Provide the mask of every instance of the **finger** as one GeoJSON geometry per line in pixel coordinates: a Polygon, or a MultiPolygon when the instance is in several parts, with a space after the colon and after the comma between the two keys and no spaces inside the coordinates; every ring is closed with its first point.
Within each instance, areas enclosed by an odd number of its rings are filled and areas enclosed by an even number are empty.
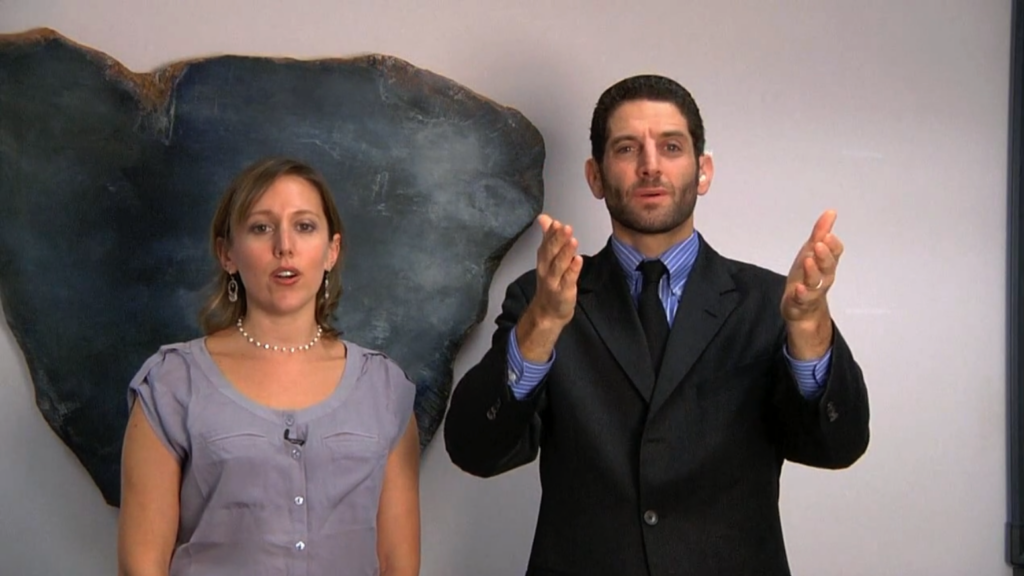
{"type": "Polygon", "coordinates": [[[538,267],[545,266],[549,266],[551,262],[562,248],[564,243],[572,235],[566,233],[565,226],[556,220],[553,220],[549,225],[543,237],[541,244],[538,248],[538,267]]]}
{"type": "Polygon", "coordinates": [[[838,237],[833,234],[827,234],[823,241],[837,262],[841,256],[844,250],[844,246],[838,237]]]}
{"type": "Polygon", "coordinates": [[[826,235],[830,233],[832,229],[837,216],[836,212],[833,210],[826,210],[818,219],[813,227],[810,239],[813,242],[818,242],[823,240],[826,235]]]}
{"type": "Polygon", "coordinates": [[[572,226],[557,220],[553,220],[544,236],[543,241],[549,242],[551,246],[556,246],[560,249],[560,245],[572,237],[572,226]]]}
{"type": "Polygon", "coordinates": [[[557,286],[561,276],[571,260],[572,256],[576,254],[578,243],[572,235],[572,227],[555,221],[550,227],[544,242],[539,250],[538,257],[538,271],[553,287],[557,286]]]}
{"type": "Polygon", "coordinates": [[[546,249],[545,245],[549,240],[551,233],[551,228],[554,222],[554,219],[548,215],[542,213],[535,219],[541,230],[541,241],[537,248],[538,268],[540,268],[542,262],[546,261],[548,259],[545,255],[546,249]]]}
{"type": "Polygon", "coordinates": [[[566,288],[571,287],[575,287],[582,269],[583,260],[581,256],[575,255],[571,259],[570,263],[562,277],[562,286],[566,288]]]}
{"type": "Polygon", "coordinates": [[[794,300],[796,304],[802,305],[808,300],[809,290],[804,284],[800,283],[795,285],[794,294],[794,300]]]}
{"type": "Polygon", "coordinates": [[[808,291],[813,292],[825,288],[824,283],[824,275],[818,267],[814,258],[804,258],[803,267],[804,276],[802,284],[808,291]]]}
{"type": "Polygon", "coordinates": [[[551,276],[555,278],[561,278],[571,263],[573,259],[577,254],[578,242],[574,237],[570,237],[563,245],[561,249],[554,258],[551,265],[550,272],[551,276]]]}
{"type": "Polygon", "coordinates": [[[828,246],[823,241],[814,245],[814,260],[817,268],[823,276],[828,277],[835,273],[837,262],[828,246]]]}
{"type": "Polygon", "coordinates": [[[801,266],[803,273],[803,277],[802,281],[796,282],[793,289],[793,302],[797,305],[804,305],[814,300],[821,292],[824,287],[824,278],[818,270],[813,258],[808,257],[802,261],[801,266]],[[822,283],[820,289],[818,285],[820,279],[822,283]]]}

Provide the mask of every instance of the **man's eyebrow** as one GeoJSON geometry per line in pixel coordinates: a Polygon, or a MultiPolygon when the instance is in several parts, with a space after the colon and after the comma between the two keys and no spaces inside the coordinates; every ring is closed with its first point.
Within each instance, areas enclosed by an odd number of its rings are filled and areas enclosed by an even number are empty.
{"type": "Polygon", "coordinates": [[[686,139],[689,133],[681,130],[669,130],[659,134],[659,137],[664,138],[672,138],[674,137],[686,139]]]}
{"type": "MultiPolygon", "coordinates": [[[[688,136],[687,132],[683,130],[668,130],[658,134],[658,139],[673,138],[678,138],[686,140],[688,136]]],[[[609,140],[609,146],[614,146],[625,141],[638,141],[639,138],[630,134],[617,136],[609,140]]]]}
{"type": "Polygon", "coordinates": [[[613,146],[624,141],[636,141],[639,139],[632,135],[622,135],[612,138],[609,142],[609,146],[613,146]]]}

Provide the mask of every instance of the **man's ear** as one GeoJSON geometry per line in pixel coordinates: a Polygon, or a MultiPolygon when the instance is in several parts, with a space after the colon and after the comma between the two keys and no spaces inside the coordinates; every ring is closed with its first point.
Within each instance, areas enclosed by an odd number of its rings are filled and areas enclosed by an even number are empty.
{"type": "Polygon", "coordinates": [[[698,195],[704,195],[709,191],[714,175],[714,164],[712,155],[709,152],[701,155],[698,161],[698,172],[697,191],[698,195]]]}
{"type": "Polygon", "coordinates": [[[599,200],[604,199],[605,195],[601,174],[601,168],[594,158],[588,158],[585,164],[585,176],[592,193],[595,198],[599,200]]]}

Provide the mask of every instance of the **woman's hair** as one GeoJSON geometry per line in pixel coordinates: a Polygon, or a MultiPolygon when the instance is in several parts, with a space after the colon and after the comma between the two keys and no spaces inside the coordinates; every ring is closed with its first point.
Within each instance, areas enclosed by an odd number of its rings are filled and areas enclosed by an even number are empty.
{"type": "MultiPolygon", "coordinates": [[[[219,261],[218,244],[222,239],[226,247],[231,245],[233,232],[244,222],[252,207],[277,179],[284,176],[295,176],[303,179],[315,188],[319,194],[328,226],[328,240],[333,239],[335,234],[341,234],[342,244],[337,262],[325,276],[329,280],[326,299],[322,283],[316,299],[316,322],[323,327],[323,337],[338,336],[338,331],[330,325],[330,321],[342,293],[340,269],[344,253],[344,232],[342,222],[325,179],[318,171],[303,162],[289,158],[273,157],[260,160],[247,167],[231,182],[221,199],[211,225],[210,246],[214,256],[219,261]]],[[[227,288],[232,276],[221,268],[210,285],[210,294],[199,315],[200,328],[207,335],[235,325],[238,319],[246,313],[245,288],[237,275],[235,280],[238,285],[238,298],[234,303],[228,299],[227,288]]]]}

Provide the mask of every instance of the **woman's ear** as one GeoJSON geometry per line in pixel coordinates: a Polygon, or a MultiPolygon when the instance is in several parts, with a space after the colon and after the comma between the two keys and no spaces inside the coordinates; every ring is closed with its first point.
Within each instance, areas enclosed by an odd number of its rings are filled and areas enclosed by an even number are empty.
{"type": "Polygon", "coordinates": [[[237,266],[234,265],[230,255],[230,248],[226,239],[220,237],[216,239],[217,257],[223,269],[229,274],[234,274],[237,270],[237,266]]]}

